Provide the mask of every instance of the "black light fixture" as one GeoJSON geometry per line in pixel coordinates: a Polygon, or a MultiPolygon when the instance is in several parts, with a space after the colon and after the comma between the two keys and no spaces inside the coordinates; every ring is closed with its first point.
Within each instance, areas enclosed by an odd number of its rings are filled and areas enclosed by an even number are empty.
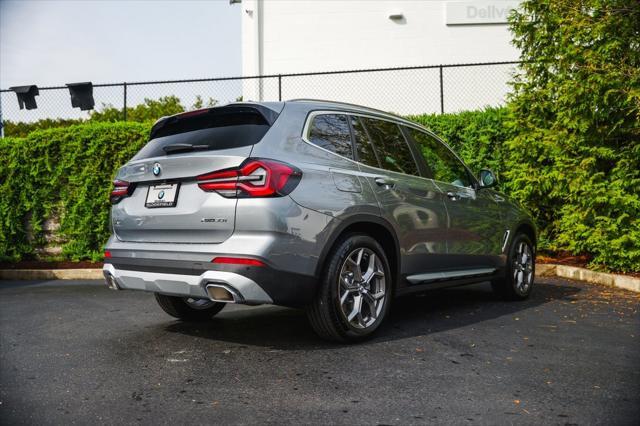
{"type": "Polygon", "coordinates": [[[37,107],[35,96],[39,96],[39,91],[37,85],[29,85],[27,86],[20,86],[10,87],[9,89],[15,92],[17,96],[18,100],[19,106],[21,110],[25,108],[28,110],[36,109],[37,107]]]}
{"type": "Polygon", "coordinates": [[[65,85],[69,88],[71,99],[71,103],[72,107],[79,107],[81,111],[91,110],[94,108],[95,102],[93,96],[93,86],[91,82],[84,82],[82,83],[69,83],[65,85]]]}

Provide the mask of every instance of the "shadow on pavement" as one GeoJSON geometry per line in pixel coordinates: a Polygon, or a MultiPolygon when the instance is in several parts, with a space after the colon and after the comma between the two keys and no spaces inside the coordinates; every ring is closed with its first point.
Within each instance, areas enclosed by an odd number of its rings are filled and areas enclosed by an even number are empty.
{"type": "MultiPolygon", "coordinates": [[[[364,343],[365,345],[440,332],[469,325],[534,308],[555,300],[571,300],[582,289],[571,285],[559,285],[538,282],[531,298],[525,301],[513,302],[498,300],[487,284],[481,284],[457,288],[431,291],[424,294],[404,297],[395,300],[390,315],[374,338],[364,343]]],[[[221,313],[210,322],[199,323],[174,322],[163,326],[165,331],[202,338],[246,345],[262,346],[282,350],[324,349],[339,346],[319,339],[313,332],[303,311],[277,307],[257,307],[221,313]]]]}

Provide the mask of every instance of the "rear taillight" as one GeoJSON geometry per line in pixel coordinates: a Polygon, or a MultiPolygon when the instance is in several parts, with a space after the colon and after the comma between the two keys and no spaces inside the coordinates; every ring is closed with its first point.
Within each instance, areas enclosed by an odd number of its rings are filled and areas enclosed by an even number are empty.
{"type": "Polygon", "coordinates": [[[126,181],[118,180],[114,180],[113,185],[114,183],[114,187],[111,192],[110,199],[111,203],[114,204],[118,203],[121,199],[130,195],[133,191],[133,184],[126,181]]]}
{"type": "Polygon", "coordinates": [[[202,190],[210,192],[214,191],[227,198],[272,197],[287,195],[296,187],[302,175],[300,170],[288,164],[268,159],[247,159],[243,164],[236,168],[222,170],[197,176],[198,185],[202,190]]]}

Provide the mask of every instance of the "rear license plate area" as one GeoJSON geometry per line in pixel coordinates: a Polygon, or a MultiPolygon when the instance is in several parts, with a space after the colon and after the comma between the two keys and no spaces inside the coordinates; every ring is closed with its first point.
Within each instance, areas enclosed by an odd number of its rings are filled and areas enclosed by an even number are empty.
{"type": "Polygon", "coordinates": [[[179,189],[179,183],[164,183],[166,184],[149,185],[144,207],[151,208],[157,208],[176,207],[179,189]]]}

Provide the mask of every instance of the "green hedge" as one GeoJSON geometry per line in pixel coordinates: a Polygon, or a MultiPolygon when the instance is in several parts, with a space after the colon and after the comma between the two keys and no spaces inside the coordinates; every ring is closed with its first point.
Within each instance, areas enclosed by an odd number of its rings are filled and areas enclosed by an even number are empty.
{"type": "MultiPolygon", "coordinates": [[[[0,190],[0,258],[15,260],[33,257],[37,246],[44,244],[43,222],[53,212],[61,212],[60,236],[64,239],[63,254],[64,259],[100,259],[103,245],[108,237],[109,191],[117,168],[126,162],[146,141],[150,124],[126,123],[93,123],[33,132],[25,138],[0,140],[0,190]],[[33,228],[33,242],[27,238],[26,223],[33,228]]],[[[548,189],[550,185],[565,185],[563,176],[548,177],[548,181],[535,183],[536,169],[522,166],[537,161],[538,149],[515,149],[513,141],[517,132],[507,109],[495,108],[482,111],[454,114],[414,116],[410,118],[427,126],[446,140],[475,171],[485,167],[493,169],[499,177],[501,187],[517,200],[522,202],[534,213],[541,232],[541,248],[593,255],[593,266],[626,271],[640,271],[640,223],[640,199],[635,178],[631,182],[623,180],[625,176],[637,176],[637,161],[628,161],[628,152],[608,151],[611,164],[615,164],[610,176],[594,179],[593,186],[581,188],[582,197],[592,197],[588,203],[608,206],[610,214],[598,217],[598,222],[580,221],[585,200],[559,199],[556,193],[548,189]],[[545,218],[549,216],[566,218],[565,222],[546,222],[545,218]],[[564,225],[569,220],[577,224],[570,229],[564,225]],[[606,198],[608,186],[613,197],[606,198]]],[[[540,158],[540,167],[547,167],[548,159],[540,158]]]]}
{"type": "MultiPolygon", "coordinates": [[[[90,111],[89,119],[43,119],[32,122],[14,122],[10,120],[3,121],[4,135],[8,137],[25,137],[37,130],[42,130],[95,122],[120,122],[124,119],[123,110],[108,104],[103,104],[94,111],[90,111]]],[[[143,103],[127,108],[127,121],[140,123],[155,122],[159,117],[173,115],[191,109],[216,106],[219,101],[210,98],[206,101],[197,96],[192,106],[188,108],[183,105],[177,96],[166,96],[155,99],[145,98],[143,103]]]]}
{"type": "Polygon", "coordinates": [[[33,122],[16,122],[9,120],[3,120],[4,136],[12,138],[22,138],[27,136],[33,131],[53,128],[66,127],[82,124],[88,120],[82,119],[48,119],[43,119],[33,122]]]}
{"type": "Polygon", "coordinates": [[[102,258],[102,247],[108,237],[109,195],[112,180],[117,169],[135,154],[147,140],[150,125],[133,123],[95,123],[32,132],[25,138],[6,138],[0,141],[0,204],[0,259],[14,261],[35,256],[35,248],[45,244],[42,226],[45,220],[53,214],[60,214],[60,227],[58,234],[63,240],[63,258],[75,260],[87,259],[98,260],[102,258]],[[31,227],[32,240],[28,237],[27,224],[31,227]]]}

